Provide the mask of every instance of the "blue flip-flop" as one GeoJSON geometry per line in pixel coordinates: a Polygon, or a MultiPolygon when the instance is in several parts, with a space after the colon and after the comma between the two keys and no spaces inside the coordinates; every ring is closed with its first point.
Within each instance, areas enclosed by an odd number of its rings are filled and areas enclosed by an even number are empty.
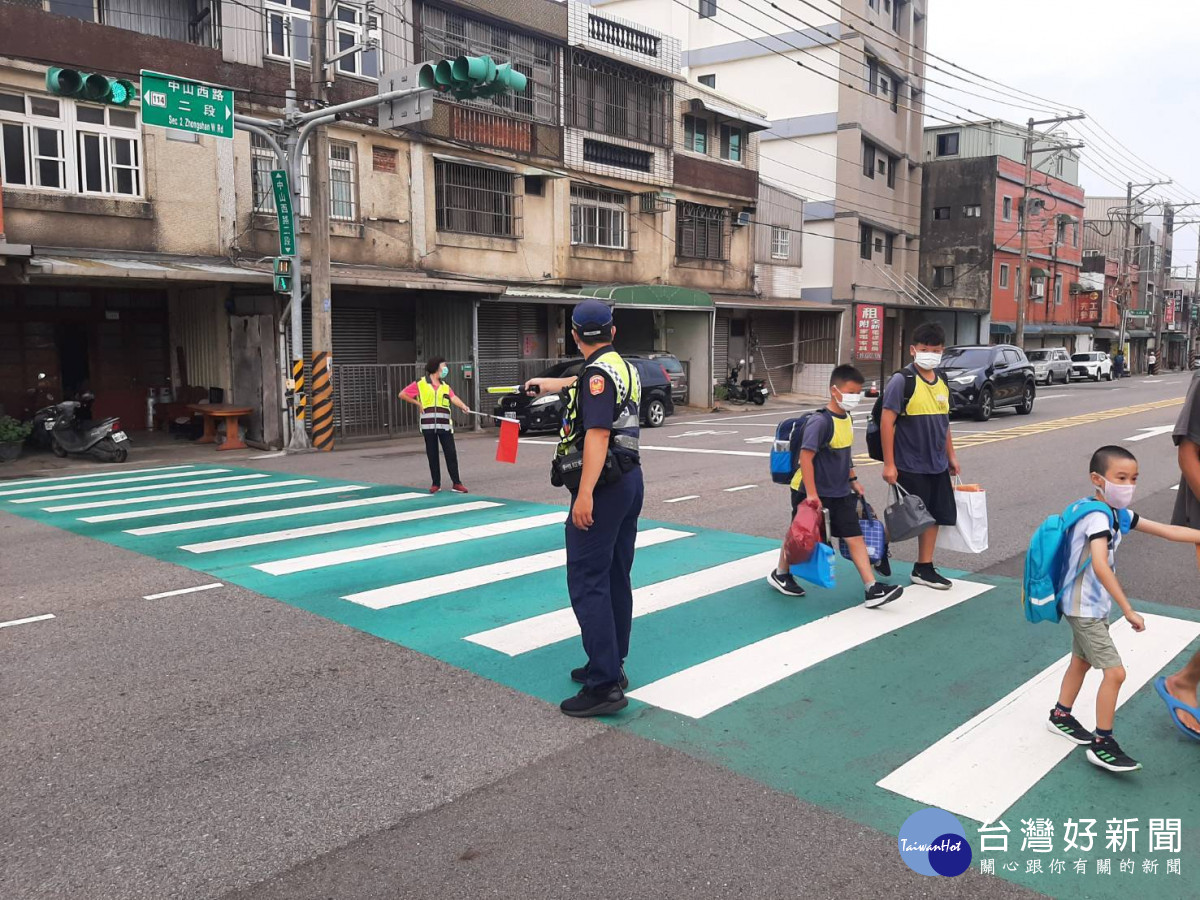
{"type": "Polygon", "coordinates": [[[1154,682],[1154,686],[1157,692],[1166,704],[1172,720],[1178,729],[1193,740],[1200,741],[1200,733],[1186,726],[1179,720],[1178,713],[1181,710],[1190,714],[1200,721],[1200,709],[1191,707],[1175,699],[1166,688],[1165,677],[1158,677],[1154,682]]]}

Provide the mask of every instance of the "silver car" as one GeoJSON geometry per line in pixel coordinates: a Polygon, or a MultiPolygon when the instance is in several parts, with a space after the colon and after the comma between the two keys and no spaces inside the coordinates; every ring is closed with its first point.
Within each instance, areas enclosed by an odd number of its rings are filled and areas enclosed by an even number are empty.
{"type": "Polygon", "coordinates": [[[1026,351],[1026,356],[1034,366],[1035,380],[1038,384],[1052,384],[1056,382],[1068,383],[1071,377],[1072,363],[1071,356],[1065,348],[1040,348],[1026,351]]]}

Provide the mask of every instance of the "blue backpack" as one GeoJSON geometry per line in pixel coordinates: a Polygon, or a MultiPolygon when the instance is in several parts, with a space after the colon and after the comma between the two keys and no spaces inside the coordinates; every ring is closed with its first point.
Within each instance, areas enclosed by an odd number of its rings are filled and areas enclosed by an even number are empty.
{"type": "Polygon", "coordinates": [[[1069,559],[1071,529],[1085,516],[1094,512],[1105,513],[1112,521],[1112,527],[1120,529],[1121,534],[1127,533],[1132,517],[1128,510],[1120,510],[1118,515],[1106,504],[1096,499],[1083,499],[1072,504],[1060,514],[1049,516],[1036,530],[1030,540],[1026,556],[1023,582],[1022,599],[1026,619],[1033,623],[1046,621],[1057,622],[1062,618],[1059,602],[1062,595],[1090,564],[1090,556],[1084,560],[1078,572],[1072,573],[1066,572],[1069,559]]]}
{"type": "Polygon", "coordinates": [[[813,416],[822,414],[831,415],[826,408],[810,412],[798,417],[785,420],[777,425],[775,436],[770,455],[770,471],[773,483],[789,485],[794,477],[799,465],[803,431],[807,423],[813,416]]]}

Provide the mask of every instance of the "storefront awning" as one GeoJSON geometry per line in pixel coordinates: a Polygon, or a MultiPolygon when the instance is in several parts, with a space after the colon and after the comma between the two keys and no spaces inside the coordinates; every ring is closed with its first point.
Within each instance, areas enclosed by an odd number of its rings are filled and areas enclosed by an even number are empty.
{"type": "Polygon", "coordinates": [[[684,287],[665,285],[617,285],[584,287],[577,290],[578,297],[592,297],[610,302],[617,307],[640,308],[712,310],[714,304],[711,295],[702,291],[684,287]]]}
{"type": "Polygon", "coordinates": [[[990,325],[990,334],[1000,336],[1009,336],[1015,334],[1013,326],[1005,323],[992,322],[990,325]]]}
{"type": "Polygon", "coordinates": [[[713,298],[717,309],[738,309],[767,311],[772,310],[787,310],[808,311],[832,314],[839,314],[845,311],[845,307],[811,300],[774,298],[723,296],[719,295],[713,298]]]}
{"type": "Polygon", "coordinates": [[[691,105],[699,107],[709,112],[745,124],[750,131],[757,131],[769,129],[772,124],[766,119],[749,112],[736,110],[732,105],[727,105],[708,97],[699,97],[691,99],[691,105]]]}
{"type": "Polygon", "coordinates": [[[1030,324],[1026,325],[1026,333],[1031,334],[1039,334],[1048,335],[1059,334],[1092,335],[1094,329],[1085,326],[1050,323],[1048,324],[1030,324]]]}
{"type": "Polygon", "coordinates": [[[1100,339],[1116,340],[1119,339],[1119,334],[1117,330],[1113,329],[1107,329],[1099,328],[1094,330],[1094,337],[1100,339]]]}
{"type": "Polygon", "coordinates": [[[1126,332],[1126,337],[1130,339],[1146,339],[1152,336],[1152,332],[1148,330],[1130,330],[1126,332]]]}
{"type": "Polygon", "coordinates": [[[1165,339],[1169,342],[1183,343],[1187,341],[1186,335],[1178,332],[1172,332],[1165,335],[1165,339]]]}

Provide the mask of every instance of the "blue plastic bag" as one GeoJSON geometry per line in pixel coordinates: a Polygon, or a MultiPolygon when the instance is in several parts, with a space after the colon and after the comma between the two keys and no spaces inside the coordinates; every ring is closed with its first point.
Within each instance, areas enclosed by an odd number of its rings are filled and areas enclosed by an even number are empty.
{"type": "Polygon", "coordinates": [[[836,585],[835,568],[836,554],[833,547],[826,543],[819,543],[808,561],[791,566],[790,570],[792,575],[818,587],[827,588],[832,588],[836,585]]]}

